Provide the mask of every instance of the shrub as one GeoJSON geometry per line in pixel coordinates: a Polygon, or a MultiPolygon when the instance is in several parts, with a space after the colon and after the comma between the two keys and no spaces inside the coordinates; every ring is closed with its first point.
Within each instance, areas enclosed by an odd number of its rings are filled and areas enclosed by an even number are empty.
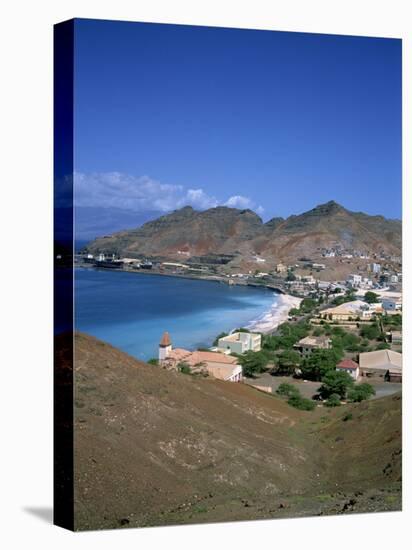
{"type": "Polygon", "coordinates": [[[300,393],[298,389],[294,385],[287,383],[281,383],[276,391],[278,395],[290,397],[296,395],[300,395],[300,393]]]}
{"type": "Polygon", "coordinates": [[[349,401],[356,402],[360,402],[369,398],[376,393],[374,389],[370,384],[366,383],[362,383],[352,388],[348,393],[348,397],[349,401]]]}
{"type": "Polygon", "coordinates": [[[343,416],[342,420],[345,422],[352,419],[353,418],[353,414],[351,413],[347,413],[347,414],[343,416]]]}
{"type": "Polygon", "coordinates": [[[329,396],[329,397],[324,403],[325,406],[330,407],[336,407],[341,405],[340,396],[337,394],[333,394],[329,396]]]}
{"type": "Polygon", "coordinates": [[[190,367],[187,363],[183,362],[182,362],[177,365],[178,370],[183,374],[192,374],[192,371],[190,367]]]}
{"type": "Polygon", "coordinates": [[[316,403],[313,401],[309,399],[303,397],[299,394],[291,396],[288,400],[288,404],[294,407],[295,408],[302,410],[311,411],[316,407],[316,403]]]}
{"type": "Polygon", "coordinates": [[[159,360],[156,358],[152,358],[147,361],[147,363],[151,365],[157,365],[159,364],[159,360]]]}

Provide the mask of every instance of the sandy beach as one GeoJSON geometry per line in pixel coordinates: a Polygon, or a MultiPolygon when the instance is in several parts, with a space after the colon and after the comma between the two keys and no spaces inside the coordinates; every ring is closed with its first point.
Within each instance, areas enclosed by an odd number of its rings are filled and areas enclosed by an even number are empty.
{"type": "Polygon", "coordinates": [[[300,298],[285,294],[280,295],[276,294],[276,298],[270,310],[264,313],[263,315],[249,323],[245,328],[258,332],[264,333],[268,333],[274,330],[283,322],[287,319],[290,309],[294,308],[298,308],[303,298],[300,298]]]}

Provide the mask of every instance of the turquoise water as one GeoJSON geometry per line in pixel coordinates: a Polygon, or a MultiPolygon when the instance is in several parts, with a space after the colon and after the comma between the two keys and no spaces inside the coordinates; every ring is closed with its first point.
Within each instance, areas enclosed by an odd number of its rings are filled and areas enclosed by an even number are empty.
{"type": "Polygon", "coordinates": [[[152,357],[157,357],[159,341],[164,331],[169,331],[174,346],[192,349],[211,345],[217,334],[245,325],[260,316],[272,306],[277,296],[273,291],[239,286],[230,286],[216,282],[151,275],[77,268],[75,272],[75,329],[88,333],[108,342],[135,357],[146,360],[152,357]]]}

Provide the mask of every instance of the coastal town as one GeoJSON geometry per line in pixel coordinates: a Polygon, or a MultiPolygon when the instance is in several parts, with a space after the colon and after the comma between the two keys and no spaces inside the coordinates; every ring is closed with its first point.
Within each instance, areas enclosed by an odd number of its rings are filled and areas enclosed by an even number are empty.
{"type": "Polygon", "coordinates": [[[228,382],[243,382],[261,391],[286,396],[290,405],[309,410],[317,406],[334,406],[398,392],[402,377],[402,267],[400,257],[372,254],[362,251],[333,248],[320,250],[317,259],[301,258],[291,266],[281,261],[265,271],[266,259],[257,255],[252,259],[256,268],[243,272],[228,268],[224,258],[214,259],[200,263],[169,261],[156,258],[122,258],[101,253],[95,257],[89,253],[78,254],[75,261],[79,266],[141,273],[149,271],[153,274],[214,280],[229,285],[246,285],[274,290],[277,298],[272,310],[250,325],[218,335],[210,348],[188,350],[173,346],[171,337],[166,327],[159,344],[158,355],[149,362],[190,375],[212,377],[228,382]],[[353,268],[343,279],[326,280],[325,274],[333,267],[336,273],[338,267],[353,268]]]}

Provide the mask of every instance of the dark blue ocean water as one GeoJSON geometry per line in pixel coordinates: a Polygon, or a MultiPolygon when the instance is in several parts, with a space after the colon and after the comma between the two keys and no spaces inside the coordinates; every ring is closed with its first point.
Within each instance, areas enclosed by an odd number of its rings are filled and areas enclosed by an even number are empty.
{"type": "Polygon", "coordinates": [[[277,295],[269,290],[227,285],[216,282],[204,281],[137,273],[116,272],[77,268],[75,272],[75,321],[76,329],[88,333],[108,342],[134,356],[141,359],[157,357],[159,341],[164,331],[169,331],[174,346],[192,349],[202,346],[210,346],[218,333],[245,325],[260,316],[273,305],[277,295]]]}

